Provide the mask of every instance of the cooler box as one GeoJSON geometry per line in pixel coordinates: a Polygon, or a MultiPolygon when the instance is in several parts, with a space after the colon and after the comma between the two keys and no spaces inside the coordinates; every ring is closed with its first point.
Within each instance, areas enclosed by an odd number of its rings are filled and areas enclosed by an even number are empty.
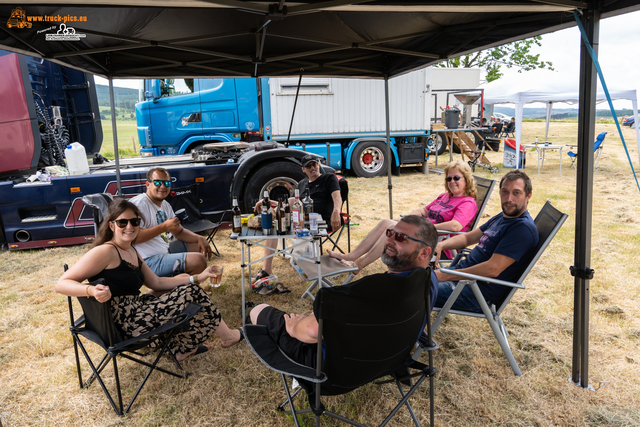
{"type": "MultiPolygon", "coordinates": [[[[504,152],[503,159],[503,168],[516,168],[516,143],[515,139],[509,138],[505,138],[504,152]]],[[[520,164],[519,168],[525,168],[526,160],[526,153],[522,145],[520,147],[520,164]]]]}

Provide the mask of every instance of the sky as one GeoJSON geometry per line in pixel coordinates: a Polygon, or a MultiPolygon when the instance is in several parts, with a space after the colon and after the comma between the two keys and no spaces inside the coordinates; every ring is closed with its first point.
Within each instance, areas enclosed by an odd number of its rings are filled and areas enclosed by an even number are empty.
{"type": "MultiPolygon", "coordinates": [[[[640,26],[636,23],[640,22],[640,12],[635,12],[601,20],[600,27],[599,59],[607,86],[611,89],[636,89],[640,91],[640,26]]],[[[580,35],[578,27],[568,29],[548,34],[542,36],[542,46],[534,48],[533,53],[540,53],[540,59],[552,62],[557,75],[558,80],[570,84],[579,78],[579,57],[580,35]]],[[[120,80],[116,79],[113,86],[128,87],[138,89],[140,85],[140,80],[120,80]]],[[[631,101],[615,101],[615,108],[631,108],[631,101]]],[[[503,67],[504,77],[519,73],[515,69],[507,69],[503,67]]],[[[96,75],[96,83],[108,85],[108,81],[96,75]]],[[[606,104],[598,104],[598,108],[608,108],[606,104]]],[[[526,75],[525,71],[519,75],[526,75]]]]}

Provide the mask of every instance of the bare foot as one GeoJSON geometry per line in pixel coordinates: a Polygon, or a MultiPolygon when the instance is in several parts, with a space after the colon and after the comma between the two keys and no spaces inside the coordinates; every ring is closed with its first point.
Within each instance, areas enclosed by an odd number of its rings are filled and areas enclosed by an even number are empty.
{"type": "Polygon", "coordinates": [[[179,362],[183,361],[188,358],[195,355],[204,353],[209,351],[212,347],[213,346],[207,345],[199,345],[197,348],[190,352],[185,354],[178,354],[177,353],[176,358],[179,362]]]}
{"type": "Polygon", "coordinates": [[[340,252],[330,250],[326,250],[330,257],[331,257],[335,258],[339,260],[354,261],[349,259],[350,258],[348,253],[346,254],[344,254],[340,252]]]}
{"type": "Polygon", "coordinates": [[[231,333],[227,339],[221,340],[221,347],[225,349],[227,349],[235,345],[244,339],[244,335],[241,328],[237,328],[239,329],[235,329],[231,330],[231,333]]]}
{"type": "Polygon", "coordinates": [[[339,261],[346,266],[352,268],[358,268],[356,269],[358,270],[350,272],[355,276],[360,272],[360,268],[357,264],[357,262],[340,259],[339,261]]]}

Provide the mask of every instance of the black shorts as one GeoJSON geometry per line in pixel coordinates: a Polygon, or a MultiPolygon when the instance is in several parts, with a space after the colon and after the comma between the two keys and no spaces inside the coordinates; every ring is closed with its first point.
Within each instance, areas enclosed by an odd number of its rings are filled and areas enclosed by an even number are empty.
{"type": "Polygon", "coordinates": [[[316,367],[317,353],[317,344],[312,344],[304,343],[292,337],[287,333],[284,318],[286,313],[273,307],[269,306],[261,311],[257,319],[257,324],[267,326],[270,335],[278,344],[285,354],[297,363],[314,368],[316,367]]]}

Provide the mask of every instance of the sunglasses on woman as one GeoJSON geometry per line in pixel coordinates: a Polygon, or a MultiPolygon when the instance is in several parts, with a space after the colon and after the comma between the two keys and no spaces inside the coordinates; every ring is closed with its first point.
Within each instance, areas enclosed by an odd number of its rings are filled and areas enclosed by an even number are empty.
{"type": "Polygon", "coordinates": [[[118,227],[122,229],[127,227],[127,223],[131,223],[132,227],[136,227],[140,226],[141,218],[137,217],[134,218],[126,219],[118,219],[113,221],[118,227]]]}
{"type": "Polygon", "coordinates": [[[461,179],[461,176],[457,176],[449,177],[449,176],[445,178],[446,182],[451,182],[452,180],[457,182],[458,181],[461,179]]]}
{"type": "Polygon", "coordinates": [[[153,184],[157,187],[161,187],[164,183],[164,186],[168,188],[171,187],[172,183],[170,180],[152,180],[153,184]]]}
{"type": "Polygon", "coordinates": [[[387,229],[386,232],[386,236],[389,237],[394,237],[395,240],[399,242],[403,242],[408,239],[412,241],[413,241],[424,244],[425,246],[429,246],[427,243],[421,240],[414,238],[402,233],[400,233],[392,229],[387,229]]]}

